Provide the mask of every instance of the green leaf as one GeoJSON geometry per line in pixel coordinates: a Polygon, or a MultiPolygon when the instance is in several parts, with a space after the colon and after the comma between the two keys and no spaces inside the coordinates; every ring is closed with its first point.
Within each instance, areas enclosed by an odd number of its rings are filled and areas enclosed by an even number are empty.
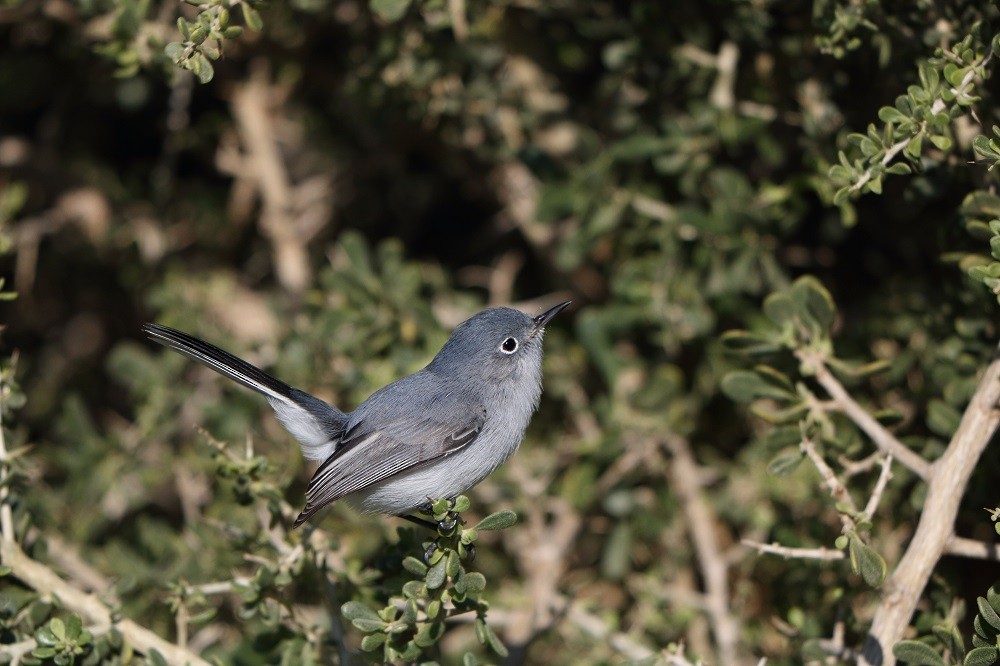
{"type": "Polygon", "coordinates": [[[893,646],[893,654],[898,660],[903,661],[912,666],[947,666],[941,656],[932,648],[924,643],[912,640],[905,640],[897,643],[893,646]]]}
{"type": "Polygon", "coordinates": [[[949,137],[941,135],[935,135],[930,137],[931,142],[938,148],[943,151],[949,151],[952,146],[952,141],[949,137]]]}
{"type": "Polygon", "coordinates": [[[759,333],[743,330],[729,330],[722,334],[721,341],[729,350],[750,355],[761,355],[772,354],[781,350],[781,346],[770,337],[759,333]]]}
{"type": "Polygon", "coordinates": [[[164,47],[164,51],[167,57],[171,59],[175,64],[179,63],[184,59],[186,48],[181,42],[170,42],[164,47]]]}
{"type": "Polygon", "coordinates": [[[741,402],[749,402],[761,397],[772,397],[784,400],[794,397],[794,394],[774,388],[756,372],[750,371],[733,371],[725,375],[722,380],[720,386],[723,392],[734,401],[741,402]]]}
{"type": "Polygon", "coordinates": [[[260,32],[263,28],[263,21],[259,12],[253,8],[245,1],[240,3],[241,8],[246,26],[255,32],[260,32]]]}
{"type": "Polygon", "coordinates": [[[898,124],[907,120],[907,119],[899,110],[894,107],[888,106],[884,106],[879,109],[878,116],[883,122],[888,123],[898,124]]]}
{"type": "Polygon", "coordinates": [[[438,562],[431,567],[425,577],[425,581],[428,588],[433,590],[438,588],[445,583],[446,575],[447,558],[441,558],[438,562]]]}
{"type": "Polygon", "coordinates": [[[403,17],[411,4],[411,0],[370,0],[370,5],[371,10],[384,20],[388,22],[393,22],[397,21],[403,17]]]}
{"type": "Polygon", "coordinates": [[[832,326],[836,313],[836,308],[832,296],[819,280],[812,276],[807,275],[796,280],[791,289],[797,303],[804,307],[807,312],[820,326],[822,330],[826,331],[832,326]]]}
{"type": "Polygon", "coordinates": [[[1000,657],[1000,650],[994,646],[981,646],[973,649],[967,653],[962,666],[989,666],[995,663],[1000,657]]]}
{"type": "Polygon", "coordinates": [[[478,572],[470,572],[463,575],[463,580],[467,594],[477,595],[483,592],[486,586],[486,579],[484,575],[478,572]]]}
{"type": "Polygon", "coordinates": [[[361,631],[366,633],[381,632],[387,628],[388,623],[380,619],[373,620],[362,618],[357,618],[350,621],[352,625],[361,631]]]}
{"type": "Polygon", "coordinates": [[[930,429],[937,434],[945,437],[949,437],[954,433],[958,426],[961,419],[961,413],[956,409],[942,400],[934,398],[928,403],[927,424],[930,429]]]}
{"type": "Polygon", "coordinates": [[[364,619],[381,621],[381,619],[375,610],[360,602],[356,601],[351,601],[344,603],[341,607],[341,612],[344,618],[351,621],[358,619],[364,619]]]}
{"type": "Polygon", "coordinates": [[[796,314],[796,309],[795,304],[791,297],[785,292],[777,292],[768,296],[763,303],[763,312],[773,323],[780,327],[787,323],[792,322],[796,314]]]}
{"type": "Polygon", "coordinates": [[[496,654],[502,657],[507,657],[509,653],[507,649],[493,631],[489,625],[484,623],[483,627],[483,631],[486,641],[485,641],[496,654]]]}
{"type": "Polygon", "coordinates": [[[984,597],[977,597],[977,603],[979,614],[983,619],[987,623],[994,629],[1000,632],[1000,616],[997,612],[984,597]]]}
{"type": "Polygon", "coordinates": [[[976,634],[987,642],[986,644],[995,644],[996,640],[998,636],[998,632],[990,625],[984,621],[981,615],[977,614],[974,619],[973,624],[976,634]]]}
{"type": "Polygon", "coordinates": [[[832,199],[832,203],[836,206],[841,206],[847,203],[853,190],[848,186],[844,186],[837,190],[832,199]]]}
{"type": "Polygon", "coordinates": [[[375,650],[386,642],[388,635],[382,632],[367,634],[361,641],[360,646],[363,651],[370,652],[375,650]]]}
{"type": "Polygon", "coordinates": [[[492,531],[505,529],[510,527],[517,523],[518,518],[516,513],[511,510],[501,510],[486,517],[473,528],[478,531],[492,531]]]}
{"type": "Polygon", "coordinates": [[[849,553],[852,570],[861,576],[868,585],[874,588],[880,587],[884,581],[887,574],[887,565],[883,557],[867,545],[853,531],[849,536],[849,553]]]}
{"type": "Polygon", "coordinates": [[[987,158],[995,160],[1000,159],[1000,154],[992,148],[990,138],[983,135],[977,135],[973,140],[973,147],[976,152],[987,158]]]}
{"type": "Polygon", "coordinates": [[[59,640],[64,640],[66,637],[66,625],[60,618],[56,617],[49,622],[49,629],[55,638],[59,640]]]}
{"type": "Polygon", "coordinates": [[[966,652],[965,645],[961,635],[956,625],[952,623],[948,624],[937,624],[932,627],[932,633],[941,643],[945,649],[951,652],[953,657],[957,659],[962,659],[966,652]]]}
{"type": "Polygon", "coordinates": [[[428,566],[416,558],[411,556],[407,556],[402,563],[403,568],[414,575],[423,576],[428,572],[428,566]]]}
{"type": "Polygon", "coordinates": [[[789,475],[796,470],[803,460],[803,456],[801,452],[790,452],[776,457],[767,465],[767,473],[772,475],[781,477],[789,475]]]}
{"type": "Polygon", "coordinates": [[[77,614],[71,614],[67,617],[66,624],[66,634],[69,639],[75,640],[79,638],[81,634],[83,626],[82,619],[77,614]]]}
{"type": "Polygon", "coordinates": [[[910,139],[904,151],[907,156],[916,159],[920,157],[922,149],[923,133],[922,131],[910,139]]]}

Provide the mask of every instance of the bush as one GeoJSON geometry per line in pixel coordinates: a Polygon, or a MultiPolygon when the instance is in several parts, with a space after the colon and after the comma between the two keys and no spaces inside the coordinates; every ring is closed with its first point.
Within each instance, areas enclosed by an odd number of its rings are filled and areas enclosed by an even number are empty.
{"type": "Polygon", "coordinates": [[[485,2],[398,0],[274,3],[222,0],[181,5],[123,0],[36,3],[8,0],[0,10],[0,225],[7,279],[2,385],[0,653],[19,663],[346,662],[356,658],[447,663],[769,663],[992,663],[997,660],[995,537],[997,457],[984,454],[997,429],[1000,200],[994,190],[1000,143],[994,88],[1000,9],[980,3],[813,2],[485,2]],[[458,503],[437,508],[467,522],[433,532],[336,506],[303,529],[290,530],[310,472],[262,400],[141,339],[139,325],[152,319],[210,340],[345,409],[428,361],[460,321],[487,305],[511,304],[531,312],[569,298],[575,303],[547,332],[543,401],[518,455],[458,503]],[[501,533],[468,531],[485,516],[513,510],[521,520],[501,533]]]}

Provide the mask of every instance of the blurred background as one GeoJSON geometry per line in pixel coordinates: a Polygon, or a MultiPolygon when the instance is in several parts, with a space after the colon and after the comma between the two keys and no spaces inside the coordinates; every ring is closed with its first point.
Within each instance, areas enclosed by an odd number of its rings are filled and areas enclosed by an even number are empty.
{"type": "MultiPolygon", "coordinates": [[[[252,567],[232,533],[256,524],[255,514],[216,472],[211,440],[265,457],[269,482],[298,507],[311,470],[261,398],[141,338],[139,325],[153,320],[213,341],[292,384],[349,410],[382,385],[427,363],[457,323],[488,305],[512,305],[530,313],[573,299],[547,332],[543,403],[516,458],[470,494],[475,516],[512,507],[523,521],[501,538],[484,537],[474,568],[487,574],[494,627],[512,652],[506,663],[611,663],[648,658],[679,642],[711,663],[802,663],[803,646],[844,622],[848,643],[860,641],[877,595],[843,562],[790,562],[754,554],[740,539],[832,548],[841,524],[811,469],[777,478],[766,467],[790,442],[719,388],[724,374],[747,364],[725,353],[719,335],[758,323],[764,298],[805,274],[816,276],[838,304],[834,333],[838,354],[862,361],[885,360],[888,370],[850,386],[873,411],[893,409],[900,433],[920,453],[940,452],[996,339],[995,298],[966,277],[962,259],[986,246],[967,230],[969,193],[992,190],[995,177],[971,150],[972,138],[995,123],[995,80],[976,81],[983,102],[945,119],[948,145],[926,142],[906,157],[913,172],[837,198],[839,150],[860,155],[848,133],[884,128],[878,110],[921,83],[922,63],[970,35],[989,45],[997,8],[983,3],[554,0],[294,0],[290,2],[188,4],[147,0],[3,0],[0,4],[0,200],[6,285],[18,298],[2,303],[3,343],[26,401],[6,419],[8,448],[30,445],[16,511],[46,542],[34,554],[69,552],[113,586],[125,612],[169,639],[178,633],[164,589],[179,580],[203,584],[252,567]],[[242,33],[188,48],[200,13],[219,23],[219,7],[242,33]],[[709,534],[708,557],[692,538],[709,534]],[[677,475],[698,481],[688,493],[677,475]]],[[[214,615],[193,628],[200,648],[228,663],[298,663],[312,643],[241,612],[240,598],[211,597],[214,615]]],[[[337,505],[322,520],[353,575],[377,569],[381,545],[396,538],[397,519],[361,517],[337,505]]],[[[910,534],[924,488],[902,470],[890,485],[872,535],[891,567],[910,534]]],[[[946,560],[924,611],[982,592],[997,575],[993,564],[946,560]]],[[[974,476],[959,529],[988,537],[989,480],[1000,470],[993,455],[974,476]]],[[[437,659],[454,664],[473,634],[461,624],[447,635],[437,659]]],[[[857,433],[828,454],[860,459],[874,451],[857,433]]],[[[0,581],[12,624],[22,597],[0,581]]],[[[854,480],[869,489],[877,469],[854,480]]]]}

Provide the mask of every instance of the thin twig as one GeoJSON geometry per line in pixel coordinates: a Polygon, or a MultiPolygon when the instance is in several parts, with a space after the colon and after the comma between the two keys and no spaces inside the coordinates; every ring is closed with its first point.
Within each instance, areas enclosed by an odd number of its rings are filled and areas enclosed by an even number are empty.
{"type": "Polygon", "coordinates": [[[909,448],[899,440],[866,411],[848,392],[840,382],[830,371],[819,356],[799,352],[798,357],[814,371],[817,382],[829,393],[833,400],[831,407],[843,413],[855,423],[873,442],[883,453],[892,455],[897,461],[923,479],[927,479],[930,474],[931,464],[909,448]]]}
{"type": "Polygon", "coordinates": [[[701,475],[687,441],[680,437],[670,437],[665,444],[672,454],[671,476],[672,486],[680,499],[705,583],[705,593],[711,627],[718,647],[719,662],[725,664],[736,664],[740,629],[738,621],[731,612],[729,595],[728,566],[716,536],[717,519],[704,497],[699,479],[701,475]]]}
{"type": "Polygon", "coordinates": [[[994,561],[1000,560],[1000,543],[990,543],[952,535],[947,542],[945,549],[946,554],[977,559],[991,560],[994,561]]]}
{"type": "Polygon", "coordinates": [[[777,555],[786,559],[809,559],[829,561],[844,559],[845,555],[842,550],[826,548],[827,547],[810,548],[786,547],[776,543],[769,544],[743,539],[740,543],[761,553],[777,555]]]}
{"type": "MultiPolygon", "coordinates": [[[[975,76],[977,67],[985,66],[992,57],[992,51],[989,51],[980,63],[970,68],[959,85],[950,89],[951,93],[956,94],[962,92],[975,76]]],[[[880,162],[881,166],[885,167],[908,145],[913,137],[907,137],[892,145],[886,152],[880,162]]],[[[874,167],[869,167],[856,182],[849,187],[852,192],[859,190],[873,178],[874,167]]],[[[934,102],[930,110],[931,114],[937,114],[944,110],[946,103],[942,98],[938,97],[934,102]]],[[[920,132],[924,132],[926,128],[926,121],[922,121],[920,132]]]]}
{"type": "Polygon", "coordinates": [[[871,519],[877,509],[878,505],[890,479],[892,478],[891,468],[892,460],[891,454],[884,456],[881,465],[881,469],[879,477],[864,510],[864,517],[869,520],[871,519]]]}
{"type": "Polygon", "coordinates": [[[465,0],[448,0],[448,7],[449,13],[452,23],[452,30],[457,42],[462,42],[468,37],[469,27],[466,12],[465,0]]]}
{"type": "MultiPolygon", "coordinates": [[[[12,511],[9,501],[9,484],[4,483],[0,488],[0,537],[3,541],[13,543],[15,539],[12,511]]],[[[5,395],[0,395],[0,483],[6,481],[9,470],[2,419],[3,399],[5,395]]],[[[6,392],[6,387],[0,386],[0,392],[6,392]]]]}
{"type": "Polygon", "coordinates": [[[605,621],[589,612],[579,603],[571,603],[566,615],[568,620],[574,625],[599,641],[608,645],[631,661],[641,661],[649,658],[655,654],[651,649],[626,634],[609,629],[605,621]]]}
{"type": "MultiPolygon", "coordinates": [[[[850,513],[857,513],[858,509],[852,497],[835,473],[816,450],[815,445],[810,438],[803,438],[800,444],[801,449],[811,461],[823,479],[831,496],[835,502],[848,505],[850,513]]],[[[853,521],[841,511],[842,520],[850,521],[852,525],[845,525],[845,527],[853,526],[853,521]]]]}

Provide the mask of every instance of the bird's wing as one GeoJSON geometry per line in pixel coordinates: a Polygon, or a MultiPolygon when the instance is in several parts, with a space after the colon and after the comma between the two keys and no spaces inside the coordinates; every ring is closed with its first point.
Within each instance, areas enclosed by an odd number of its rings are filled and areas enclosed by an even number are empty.
{"type": "Polygon", "coordinates": [[[372,416],[362,417],[352,424],[342,437],[334,453],[315,472],[306,491],[307,504],[294,523],[298,526],[327,504],[403,472],[454,453],[470,445],[479,436],[486,419],[485,409],[478,405],[460,403],[444,395],[430,396],[435,405],[415,406],[411,404],[405,409],[377,410],[377,405],[366,411],[372,416]]]}

